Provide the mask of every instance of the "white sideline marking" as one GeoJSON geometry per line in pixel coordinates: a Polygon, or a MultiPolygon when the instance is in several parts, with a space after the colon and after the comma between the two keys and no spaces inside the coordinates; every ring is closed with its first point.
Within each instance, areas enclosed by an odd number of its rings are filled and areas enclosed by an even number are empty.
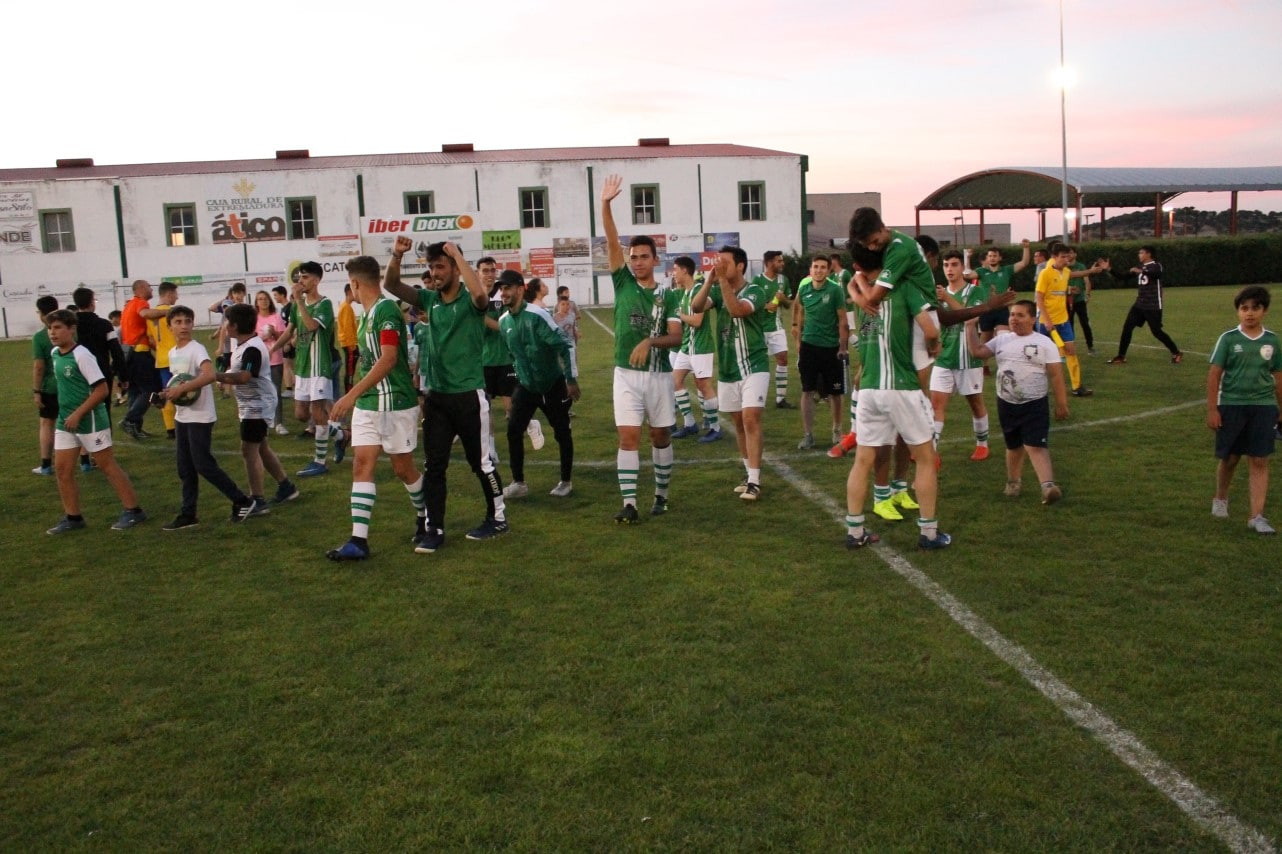
{"type": "MultiPolygon", "coordinates": [[[[1021,646],[1009,640],[948,591],[889,546],[879,545],[871,547],[876,555],[969,634],[1014,669],[1076,724],[1082,727],[1175,804],[1199,826],[1216,836],[1234,852],[1275,852],[1272,841],[1225,810],[1214,798],[1208,795],[1140,741],[1049,671],[1021,646]]],[[[826,493],[816,488],[778,457],[766,454],[762,459],[782,479],[829,514],[845,528],[845,508],[826,493]]],[[[1203,404],[1202,400],[1145,413],[1144,418],[1203,404]]],[[[1091,426],[1135,419],[1131,415],[1091,422],[1091,426]]],[[[585,312],[613,337],[613,332],[589,312],[585,312]]]]}

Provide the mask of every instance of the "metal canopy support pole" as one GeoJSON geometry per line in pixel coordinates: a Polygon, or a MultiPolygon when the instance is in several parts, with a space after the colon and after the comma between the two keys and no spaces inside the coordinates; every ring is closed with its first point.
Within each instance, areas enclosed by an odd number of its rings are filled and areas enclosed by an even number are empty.
{"type": "Polygon", "coordinates": [[[1155,197],[1154,226],[1154,237],[1159,239],[1162,235],[1162,196],[1159,192],[1155,197]]]}
{"type": "Polygon", "coordinates": [[[1236,235],[1238,230],[1238,191],[1231,191],[1230,226],[1230,235],[1236,235]]]}

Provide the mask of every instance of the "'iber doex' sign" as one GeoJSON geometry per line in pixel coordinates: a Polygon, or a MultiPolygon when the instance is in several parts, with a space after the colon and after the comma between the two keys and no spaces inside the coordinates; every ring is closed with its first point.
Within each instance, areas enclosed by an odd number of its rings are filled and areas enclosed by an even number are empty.
{"type": "Polygon", "coordinates": [[[465,215],[414,215],[395,218],[367,217],[365,233],[371,235],[406,233],[446,233],[470,230],[474,224],[472,216],[465,215]]]}

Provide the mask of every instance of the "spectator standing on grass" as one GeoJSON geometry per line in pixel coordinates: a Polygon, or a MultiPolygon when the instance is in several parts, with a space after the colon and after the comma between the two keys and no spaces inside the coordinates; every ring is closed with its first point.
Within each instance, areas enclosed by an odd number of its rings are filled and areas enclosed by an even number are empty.
{"type": "Polygon", "coordinates": [[[256,315],[254,333],[269,350],[269,366],[270,378],[277,396],[276,408],[273,420],[277,435],[289,435],[289,429],[284,423],[283,386],[284,360],[281,350],[270,350],[275,341],[284,333],[286,326],[285,319],[276,309],[268,292],[260,290],[255,294],[255,303],[256,315]]]}
{"type": "Polygon", "coordinates": [[[527,285],[518,271],[506,270],[497,278],[505,309],[499,318],[500,333],[512,357],[518,380],[512,394],[512,406],[507,428],[507,438],[513,481],[504,491],[505,498],[520,498],[529,494],[524,469],[524,439],[529,421],[537,408],[547,416],[560,452],[560,480],[549,494],[557,497],[568,497],[572,492],[573,444],[569,413],[571,403],[579,398],[575,352],[571,341],[555,324],[546,309],[534,302],[527,303],[524,297],[538,295],[541,286],[537,279],[527,285]]]}
{"type": "Polygon", "coordinates": [[[144,417],[150,405],[150,396],[158,390],[154,352],[155,342],[149,339],[144,311],[148,310],[153,293],[151,284],[145,280],[136,280],[132,285],[133,296],[126,304],[122,312],[120,335],[126,356],[129,407],[121,423],[122,430],[133,439],[151,438],[143,426],[144,417]]]}
{"type": "Polygon", "coordinates": [[[1215,454],[1217,458],[1216,487],[1212,503],[1212,515],[1218,518],[1228,518],[1228,490],[1237,465],[1242,456],[1248,457],[1249,514],[1248,527],[1257,533],[1270,535],[1276,532],[1263,515],[1268,488],[1269,458],[1274,449],[1274,435],[1282,402],[1282,343],[1277,335],[1262,326],[1270,304],[1270,292],[1262,286],[1247,286],[1233,298],[1240,324],[1219,337],[1211,355],[1207,383],[1207,426],[1216,433],[1215,454]]]}
{"type": "Polygon", "coordinates": [[[1180,364],[1184,357],[1176,344],[1163,329],[1163,294],[1162,287],[1163,267],[1155,258],[1155,249],[1151,246],[1142,246],[1138,251],[1139,266],[1132,267],[1128,273],[1137,277],[1137,291],[1136,298],[1126,317],[1119,341],[1118,353],[1107,364],[1124,364],[1134,330],[1147,324],[1153,336],[1170,351],[1172,364],[1180,364]]]}
{"type": "MultiPolygon", "coordinates": [[[[176,343],[168,321],[168,313],[177,302],[178,286],[172,282],[164,281],[157,288],[157,305],[148,312],[144,313],[147,318],[149,337],[156,342],[155,356],[158,388],[162,389],[167,386],[172,376],[169,364],[169,351],[176,343]]],[[[175,439],[176,415],[175,407],[171,401],[166,401],[161,411],[168,439],[175,439]]]]}
{"type": "Polygon", "coordinates": [[[1006,497],[1017,497],[1021,494],[1024,459],[1028,457],[1040,482],[1042,503],[1049,505],[1062,498],[1062,490],[1055,481],[1049,449],[1050,410],[1047,394],[1049,389],[1055,394],[1055,420],[1065,420],[1069,413],[1059,347],[1050,337],[1034,330],[1033,321],[1037,308],[1030,300],[1020,300],[1009,308],[1010,331],[996,335],[986,343],[980,343],[976,322],[968,321],[965,325],[966,344],[971,355],[978,359],[996,358],[996,385],[999,419],[1006,445],[1006,497]]]}
{"type": "Polygon", "coordinates": [[[173,531],[198,525],[197,509],[200,478],[205,479],[232,502],[230,520],[234,523],[269,512],[266,501],[255,501],[245,494],[219,465],[212,452],[212,434],[217,415],[212,387],[216,377],[213,363],[205,347],[193,339],[194,313],[189,307],[178,305],[169,310],[169,322],[176,342],[169,355],[169,365],[175,376],[190,377],[160,392],[164,399],[176,402],[196,392],[195,401],[177,406],[175,455],[177,470],[181,485],[181,505],[179,515],[161,530],[173,531]]]}
{"type": "MultiPolygon", "coordinates": [[[[279,351],[282,361],[281,399],[292,399],[294,383],[294,364],[296,352],[292,343],[279,351]]],[[[288,290],[283,286],[279,285],[272,288],[272,298],[275,304],[284,324],[288,324],[289,306],[288,290]]],[[[291,281],[297,281],[295,269],[291,275],[291,281]]],[[[277,422],[278,428],[283,422],[283,418],[277,422]]]]}
{"type": "MultiPolygon", "coordinates": [[[[1089,275],[1084,275],[1081,279],[1081,284],[1070,287],[1070,296],[1068,306],[1070,323],[1076,324],[1080,320],[1089,355],[1095,356],[1093,331],[1089,319],[1089,301],[1093,292],[1093,284],[1089,275]]],[[[1075,272],[1086,271],[1086,266],[1077,259],[1077,248],[1070,246],[1070,269],[1075,272]]]]}
{"type": "MultiPolygon", "coordinates": [[[[229,308],[226,315],[239,343],[232,353],[228,370],[216,377],[218,382],[232,386],[235,394],[240,425],[241,451],[246,469],[250,498],[258,504],[278,505],[298,498],[299,492],[286,474],[277,456],[269,444],[268,431],[279,410],[278,377],[274,377],[266,344],[256,332],[263,317],[247,306],[229,308]],[[277,490],[271,502],[266,502],[263,487],[265,471],[277,482],[277,490]]],[[[279,314],[271,313],[279,321],[279,314]]]]}
{"type": "Polygon", "coordinates": [[[56,382],[59,410],[54,437],[55,471],[64,517],[58,524],[47,530],[47,534],[58,535],[87,527],[81,512],[79,489],[75,477],[76,458],[81,449],[87,451],[116,493],[124,508],[122,514],[112,526],[112,530],[126,530],[146,520],[147,516],[138,503],[136,494],[128,476],[115,460],[109,419],[105,403],[110,391],[109,381],[102,373],[93,355],[84,347],[76,343],[77,313],[59,309],[48,315],[48,330],[53,349],[51,355],[56,382]]]}
{"type": "Polygon", "coordinates": [[[53,444],[55,423],[58,415],[57,389],[52,364],[52,346],[46,326],[46,316],[59,309],[57,299],[49,294],[36,299],[36,308],[42,327],[32,336],[33,376],[33,397],[39,420],[39,466],[31,470],[33,474],[48,476],[53,475],[53,444]]]}
{"type": "Polygon", "coordinates": [[[557,287],[557,303],[552,315],[554,321],[561,330],[569,336],[571,341],[577,346],[580,336],[579,323],[579,307],[570,297],[570,290],[568,286],[562,285],[557,287]]]}

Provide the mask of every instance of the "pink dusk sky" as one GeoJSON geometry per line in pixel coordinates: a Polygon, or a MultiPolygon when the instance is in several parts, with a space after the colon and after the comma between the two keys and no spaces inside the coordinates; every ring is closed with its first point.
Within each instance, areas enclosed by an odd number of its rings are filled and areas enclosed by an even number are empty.
{"type": "MultiPolygon", "coordinates": [[[[639,137],[667,136],[673,143],[726,142],[808,154],[810,192],[880,191],[888,221],[911,224],[914,204],[952,178],[996,166],[1056,166],[1061,162],[1058,0],[902,0],[874,5],[853,0],[607,3],[565,2],[282,3],[271,0],[225,7],[183,7],[147,0],[123,3],[20,3],[8,11],[7,78],[27,84],[10,98],[0,166],[48,166],[58,157],[93,157],[99,164],[271,157],[276,149],[307,148],[315,155],[438,150],[444,142],[472,142],[480,149],[634,144],[639,137]]],[[[1063,0],[1066,64],[1075,80],[1067,92],[1069,166],[1282,166],[1282,3],[1277,0],[1063,0]]],[[[993,211],[988,221],[1015,223],[1015,237],[1034,236],[1034,214],[993,211]]],[[[1242,208],[1282,209],[1282,194],[1245,194],[1242,208]]],[[[1228,194],[1185,196],[1180,203],[1222,210],[1228,194]]],[[[923,214],[923,222],[952,223],[952,213],[923,214]]]]}

